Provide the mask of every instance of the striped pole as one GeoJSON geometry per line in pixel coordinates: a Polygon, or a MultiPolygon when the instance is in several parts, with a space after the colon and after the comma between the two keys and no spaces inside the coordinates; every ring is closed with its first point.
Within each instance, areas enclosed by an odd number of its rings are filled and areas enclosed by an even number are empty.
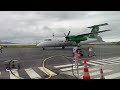
{"type": "Polygon", "coordinates": [[[105,79],[102,68],[100,70],[100,79],[105,79]]]}

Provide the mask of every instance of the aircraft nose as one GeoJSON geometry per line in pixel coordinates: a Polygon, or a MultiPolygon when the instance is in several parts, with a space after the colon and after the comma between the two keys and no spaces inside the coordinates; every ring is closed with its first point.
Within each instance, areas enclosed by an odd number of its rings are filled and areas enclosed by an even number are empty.
{"type": "Polygon", "coordinates": [[[37,47],[40,47],[41,45],[41,43],[39,43],[38,42],[37,47]]]}
{"type": "Polygon", "coordinates": [[[38,44],[37,43],[37,47],[43,47],[44,45],[42,42],[38,44]]]}

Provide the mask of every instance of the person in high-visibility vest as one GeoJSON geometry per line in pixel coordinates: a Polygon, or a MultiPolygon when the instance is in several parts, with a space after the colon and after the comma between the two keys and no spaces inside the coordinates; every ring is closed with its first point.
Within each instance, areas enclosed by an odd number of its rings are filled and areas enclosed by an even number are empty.
{"type": "Polygon", "coordinates": [[[0,46],[0,50],[2,54],[2,46],[0,46]]]}

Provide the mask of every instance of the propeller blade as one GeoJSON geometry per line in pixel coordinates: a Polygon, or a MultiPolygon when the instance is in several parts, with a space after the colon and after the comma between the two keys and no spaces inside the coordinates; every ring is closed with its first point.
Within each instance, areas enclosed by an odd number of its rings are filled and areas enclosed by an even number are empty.
{"type": "Polygon", "coordinates": [[[69,30],[67,37],[69,36],[70,32],[69,30]]]}
{"type": "Polygon", "coordinates": [[[65,38],[66,38],[66,40],[70,39],[68,37],[70,33],[70,30],[65,38]]]}
{"type": "Polygon", "coordinates": [[[64,34],[66,38],[66,34],[64,32],[64,34]]]}

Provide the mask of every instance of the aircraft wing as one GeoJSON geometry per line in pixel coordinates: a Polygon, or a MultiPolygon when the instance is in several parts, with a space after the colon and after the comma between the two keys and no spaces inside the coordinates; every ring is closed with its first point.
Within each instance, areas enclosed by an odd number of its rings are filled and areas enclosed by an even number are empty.
{"type": "Polygon", "coordinates": [[[91,35],[92,34],[100,33],[108,31],[112,31],[110,30],[102,30],[104,31],[93,32],[84,34],[78,35],[77,34],[78,37],[91,35]]]}

